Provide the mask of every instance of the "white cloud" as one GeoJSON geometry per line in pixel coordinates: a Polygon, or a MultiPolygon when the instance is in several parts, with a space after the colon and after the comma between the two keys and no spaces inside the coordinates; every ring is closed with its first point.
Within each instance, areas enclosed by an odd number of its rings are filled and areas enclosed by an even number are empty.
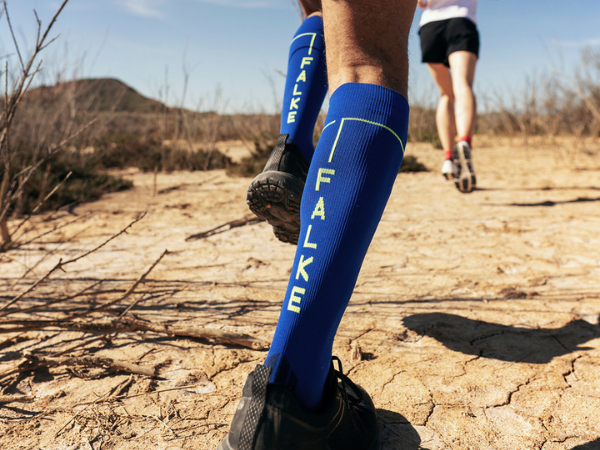
{"type": "Polygon", "coordinates": [[[159,10],[159,6],[163,4],[167,0],[117,0],[118,3],[123,6],[129,11],[133,14],[144,17],[157,18],[161,18],[165,15],[159,10]]]}

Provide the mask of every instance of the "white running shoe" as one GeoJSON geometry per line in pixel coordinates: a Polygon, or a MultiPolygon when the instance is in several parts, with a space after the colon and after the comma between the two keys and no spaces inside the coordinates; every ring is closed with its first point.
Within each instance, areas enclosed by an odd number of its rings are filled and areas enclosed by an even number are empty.
{"type": "Polygon", "coordinates": [[[455,185],[460,192],[465,193],[469,193],[476,189],[476,177],[472,162],[471,151],[471,147],[469,143],[465,141],[461,141],[452,149],[452,160],[457,169],[457,175],[455,178],[455,185]]]}
{"type": "Polygon", "coordinates": [[[457,178],[458,178],[458,169],[451,159],[448,159],[444,161],[442,168],[442,175],[448,180],[453,180],[457,178]]]}

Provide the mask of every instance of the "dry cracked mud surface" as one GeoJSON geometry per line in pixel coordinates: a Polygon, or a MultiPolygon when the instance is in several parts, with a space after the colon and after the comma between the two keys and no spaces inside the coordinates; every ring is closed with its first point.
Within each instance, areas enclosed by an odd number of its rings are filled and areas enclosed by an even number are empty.
{"type": "MultiPolygon", "coordinates": [[[[495,140],[482,137],[476,140],[475,164],[480,189],[465,196],[439,175],[441,153],[424,144],[409,144],[408,151],[430,168],[431,172],[399,175],[333,346],[347,374],[371,394],[379,414],[386,450],[492,449],[600,449],[600,150],[597,143],[566,141],[522,144],[522,140],[495,140]]],[[[247,216],[244,200],[249,178],[230,178],[223,172],[158,174],[155,188],[153,175],[131,171],[124,174],[136,187],[57,214],[35,217],[36,230],[31,235],[54,230],[39,241],[0,256],[1,304],[5,304],[55,267],[57,261],[79,256],[118,232],[145,210],[146,216],[104,247],[58,271],[0,315],[2,320],[25,318],[32,320],[58,319],[123,295],[166,249],[170,251],[130,296],[112,306],[107,315],[125,312],[138,320],[246,334],[268,342],[273,334],[290,271],[295,247],[278,242],[265,222],[222,230],[206,238],[185,241],[186,237],[247,216]],[[24,312],[26,308],[61,297],[55,306],[24,312]]],[[[0,403],[0,448],[5,449],[77,450],[82,449],[214,449],[226,433],[247,374],[266,357],[265,350],[139,331],[113,333],[101,340],[96,333],[48,329],[0,334],[0,396],[29,396],[27,402],[0,403]],[[56,357],[59,348],[64,355],[106,357],[156,369],[156,378],[108,369],[60,365],[3,377],[28,354],[56,357]]]]}

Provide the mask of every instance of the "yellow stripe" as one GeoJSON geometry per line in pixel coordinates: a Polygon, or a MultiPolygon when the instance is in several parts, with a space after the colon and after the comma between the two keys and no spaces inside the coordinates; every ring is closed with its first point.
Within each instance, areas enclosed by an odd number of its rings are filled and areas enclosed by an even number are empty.
{"type": "MultiPolygon", "coordinates": [[[[339,130],[332,148],[328,162],[332,163],[332,159],[337,146],[338,141],[342,131],[343,126],[345,121],[358,121],[381,127],[387,130],[393,134],[397,138],[400,143],[402,150],[403,156],[405,152],[405,148],[403,143],[400,137],[390,128],[382,124],[374,122],[359,118],[343,118],[341,122],[339,130]]],[[[330,123],[333,124],[334,122],[330,123]]]]}
{"type": "Polygon", "coordinates": [[[342,119],[337,135],[332,148],[328,162],[331,163],[332,161],[333,155],[337,146],[338,141],[343,127],[344,121],[347,119],[342,119]]]}
{"type": "Polygon", "coordinates": [[[312,36],[308,54],[310,55],[312,52],[313,47],[315,39],[316,39],[317,33],[303,33],[305,34],[301,34],[295,37],[292,41],[293,42],[297,39],[304,36],[312,36]]]}
{"type": "Polygon", "coordinates": [[[328,127],[331,125],[332,125],[337,122],[335,120],[329,123],[330,124],[325,125],[321,132],[322,132],[328,127]]]}

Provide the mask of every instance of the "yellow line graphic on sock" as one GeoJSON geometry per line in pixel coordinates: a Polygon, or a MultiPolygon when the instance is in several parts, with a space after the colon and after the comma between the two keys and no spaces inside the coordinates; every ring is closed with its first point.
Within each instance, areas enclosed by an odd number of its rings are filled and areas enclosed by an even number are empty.
{"type": "Polygon", "coordinates": [[[335,120],[327,124],[323,127],[322,132],[328,127],[331,125],[335,124],[336,122],[335,120]]]}
{"type": "Polygon", "coordinates": [[[316,37],[317,37],[317,33],[304,33],[295,37],[292,41],[293,42],[297,39],[304,36],[312,36],[308,54],[311,55],[316,37]]]}
{"type": "Polygon", "coordinates": [[[402,153],[405,154],[405,148],[403,143],[399,136],[390,128],[382,124],[374,122],[359,118],[343,118],[341,121],[337,136],[332,147],[332,148],[328,162],[332,163],[333,156],[337,146],[345,121],[358,121],[362,122],[381,127],[387,130],[393,134],[397,138],[400,143],[402,149],[402,153]]]}

